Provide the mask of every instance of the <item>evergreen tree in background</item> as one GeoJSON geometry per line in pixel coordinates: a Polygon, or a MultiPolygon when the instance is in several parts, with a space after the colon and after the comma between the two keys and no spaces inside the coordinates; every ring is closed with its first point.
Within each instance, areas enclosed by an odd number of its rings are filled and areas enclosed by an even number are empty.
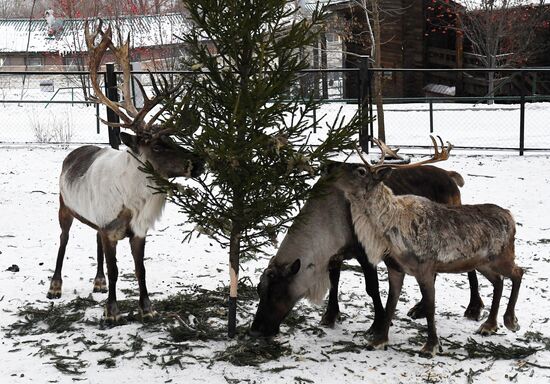
{"type": "Polygon", "coordinates": [[[308,68],[307,59],[297,54],[300,48],[310,45],[318,38],[326,14],[317,10],[309,20],[301,18],[293,6],[294,1],[276,0],[183,0],[196,29],[183,38],[188,47],[189,66],[198,72],[190,81],[184,102],[173,107],[171,123],[176,127],[187,127],[177,135],[182,145],[203,156],[207,163],[207,174],[191,187],[185,188],[155,176],[158,183],[196,226],[187,233],[188,239],[195,232],[206,234],[229,250],[230,272],[229,337],[235,334],[237,284],[240,257],[261,251],[262,247],[275,241],[278,233],[290,222],[297,211],[297,204],[308,197],[311,183],[319,174],[320,165],[342,150],[352,148],[359,128],[358,117],[353,117],[346,125],[340,116],[324,130],[329,132],[323,142],[310,140],[314,121],[309,118],[319,101],[302,98],[291,90],[297,85],[298,71],[308,68]],[[216,54],[211,53],[203,43],[206,38],[215,48],[216,54]],[[189,128],[199,128],[190,136],[189,128]]]}

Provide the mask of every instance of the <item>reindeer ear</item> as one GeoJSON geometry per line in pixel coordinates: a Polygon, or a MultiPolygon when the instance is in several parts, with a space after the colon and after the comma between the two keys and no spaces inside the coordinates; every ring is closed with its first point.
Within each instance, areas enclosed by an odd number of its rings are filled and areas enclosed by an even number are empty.
{"type": "Polygon", "coordinates": [[[288,268],[286,273],[287,277],[293,276],[293,275],[297,274],[300,269],[301,265],[301,263],[300,259],[296,259],[288,268]]]}
{"type": "Polygon", "coordinates": [[[321,165],[321,174],[324,175],[329,175],[333,174],[336,170],[340,168],[343,163],[335,161],[329,160],[321,165]]]}
{"type": "Polygon", "coordinates": [[[388,167],[389,168],[383,167],[385,168],[380,168],[376,170],[373,176],[373,179],[378,182],[381,182],[385,180],[391,174],[392,170],[392,169],[388,167]]]}
{"type": "Polygon", "coordinates": [[[120,137],[122,142],[135,153],[139,153],[138,144],[138,140],[137,136],[129,134],[124,132],[120,132],[120,137]]]}

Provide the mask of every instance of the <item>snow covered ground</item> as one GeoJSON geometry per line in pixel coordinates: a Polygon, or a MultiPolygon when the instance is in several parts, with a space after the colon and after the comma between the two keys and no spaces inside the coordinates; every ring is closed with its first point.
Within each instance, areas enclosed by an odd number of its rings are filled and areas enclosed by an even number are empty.
{"type": "MultiPolygon", "coordinates": [[[[479,324],[461,317],[469,298],[466,275],[442,275],[437,278],[436,299],[436,321],[444,353],[430,360],[410,355],[409,349],[418,350],[425,337],[425,321],[410,321],[405,313],[420,297],[414,280],[407,277],[396,318],[390,332],[390,348],[385,351],[366,351],[363,333],[370,324],[372,312],[361,275],[353,269],[342,272],[340,296],[343,319],[333,330],[317,328],[322,309],[302,302],[294,311],[294,327],[284,326],[276,340],[291,348],[291,353],[258,366],[238,366],[214,359],[215,354],[243,340],[199,341],[180,344],[188,349],[178,355],[178,364],[159,364],[159,342],[170,338],[166,333],[134,321],[111,329],[96,324],[102,315],[102,306],[99,302],[86,311],[87,324],[82,321],[74,331],[6,337],[11,324],[23,320],[16,312],[28,305],[48,309],[46,294],[55,263],[59,232],[57,220],[58,194],[57,180],[62,160],[73,147],[33,146],[5,146],[0,147],[0,360],[1,383],[143,382],[268,383],[341,383],[500,382],[541,383],[550,382],[550,300],[549,295],[550,259],[550,207],[547,200],[550,195],[550,153],[540,153],[520,157],[516,154],[496,153],[482,155],[456,151],[442,167],[460,172],[466,181],[462,194],[464,203],[492,202],[510,209],[518,222],[516,243],[517,263],[526,269],[516,311],[522,329],[514,334],[503,327],[502,320],[511,285],[506,280],[499,318],[501,328],[495,336],[483,337],[474,334],[479,324]],[[525,359],[465,358],[468,338],[485,346],[490,342],[503,347],[531,345],[542,349],[525,359]],[[63,373],[54,356],[81,362],[80,374],[63,373]],[[139,352],[124,352],[138,337],[141,342],[139,352]],[[14,263],[19,267],[18,273],[6,270],[14,263]],[[113,349],[120,350],[107,365],[104,359],[113,356],[113,349]],[[546,341],[546,345],[533,341],[533,337],[546,341]]],[[[203,236],[183,245],[181,229],[185,219],[175,206],[168,205],[162,219],[149,237],[146,253],[147,282],[152,299],[159,300],[199,285],[210,290],[228,284],[227,252],[203,236]]],[[[95,273],[95,236],[92,230],[75,221],[68,246],[63,276],[63,297],[55,302],[56,306],[90,294],[95,273]]],[[[133,276],[133,264],[127,242],[120,242],[118,254],[120,274],[118,288],[119,300],[130,298],[137,307],[137,285],[133,276]]],[[[256,284],[269,258],[246,262],[242,274],[256,284]]],[[[490,284],[480,276],[481,295],[486,305],[484,312],[486,317],[492,292],[490,284]]],[[[241,311],[239,325],[250,324],[255,307],[254,303],[241,311]]],[[[106,294],[94,293],[93,298],[101,303],[106,294]]],[[[387,293],[387,281],[381,281],[382,295],[387,293]]],[[[421,144],[429,142],[424,134],[421,144]]]]}

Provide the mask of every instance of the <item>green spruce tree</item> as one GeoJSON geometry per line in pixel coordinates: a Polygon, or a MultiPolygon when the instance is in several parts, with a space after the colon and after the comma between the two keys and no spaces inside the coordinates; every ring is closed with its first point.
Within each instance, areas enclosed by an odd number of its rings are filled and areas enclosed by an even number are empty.
{"type": "Polygon", "coordinates": [[[307,198],[311,183],[319,174],[320,165],[339,152],[353,147],[353,138],[358,131],[359,121],[355,116],[345,125],[340,117],[326,127],[327,135],[321,143],[309,139],[314,123],[310,117],[319,104],[317,100],[303,97],[293,90],[298,84],[299,71],[308,68],[307,58],[299,54],[299,50],[315,42],[321,31],[326,14],[320,9],[307,19],[301,17],[293,5],[294,1],[276,0],[183,0],[196,28],[183,38],[188,47],[189,67],[198,72],[190,80],[184,101],[173,107],[171,123],[176,127],[187,127],[177,135],[182,145],[203,156],[207,163],[207,172],[195,186],[185,188],[157,177],[157,181],[196,226],[186,235],[190,236],[195,232],[206,234],[229,250],[230,275],[229,336],[235,335],[237,285],[240,256],[254,254],[276,238],[278,233],[293,219],[299,202],[307,198]],[[198,128],[194,134],[189,134],[189,127],[198,128]]]}

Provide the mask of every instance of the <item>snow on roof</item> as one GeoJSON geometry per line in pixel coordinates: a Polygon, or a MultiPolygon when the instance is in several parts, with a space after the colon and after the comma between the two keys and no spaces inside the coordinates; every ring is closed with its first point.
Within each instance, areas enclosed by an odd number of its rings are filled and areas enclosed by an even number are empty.
{"type": "Polygon", "coordinates": [[[317,6],[321,7],[322,6],[331,5],[344,2],[348,2],[350,0],[299,0],[298,3],[303,12],[307,14],[312,14],[315,10],[317,6]]]}
{"type": "Polygon", "coordinates": [[[448,96],[455,96],[456,94],[456,87],[454,86],[450,86],[439,84],[430,83],[424,87],[424,91],[432,93],[437,94],[448,96]]]}
{"type": "MultiPolygon", "coordinates": [[[[49,52],[63,54],[85,51],[84,28],[85,19],[62,19],[63,28],[61,32],[54,37],[48,36],[48,26],[46,20],[32,20],[29,25],[29,19],[0,19],[0,52],[27,52],[27,41],[29,41],[28,52],[49,52]]],[[[166,15],[129,16],[112,20],[114,24],[119,26],[124,37],[130,31],[132,47],[148,47],[162,45],[176,44],[182,42],[175,36],[180,36],[191,28],[191,22],[181,14],[168,14],[166,15]]],[[[111,20],[106,18],[103,23],[108,24],[111,20]]],[[[113,30],[113,37],[118,34],[113,30]]]]}

